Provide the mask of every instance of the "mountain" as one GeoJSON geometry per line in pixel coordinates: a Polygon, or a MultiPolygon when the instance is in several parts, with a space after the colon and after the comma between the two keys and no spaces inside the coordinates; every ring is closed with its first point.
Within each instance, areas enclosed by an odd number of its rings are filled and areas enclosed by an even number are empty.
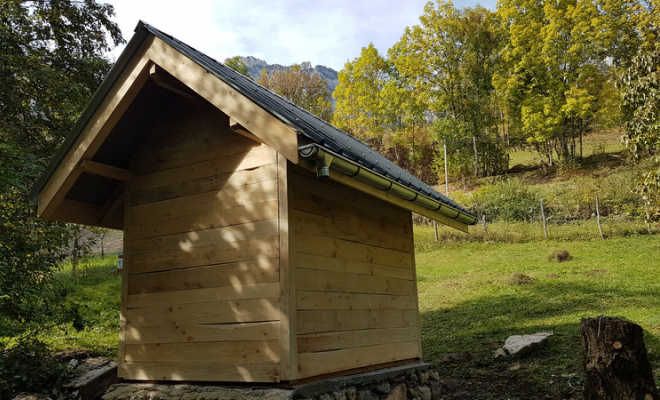
{"type": "MultiPolygon", "coordinates": [[[[277,70],[287,69],[288,70],[291,66],[284,66],[277,64],[269,64],[265,61],[251,56],[245,57],[240,56],[240,60],[246,64],[249,73],[252,79],[256,80],[260,77],[263,70],[270,72],[277,70]]],[[[320,65],[313,67],[310,61],[300,63],[302,68],[312,70],[318,73],[321,77],[327,81],[327,86],[330,93],[333,93],[338,83],[338,72],[331,68],[320,65]]]]}

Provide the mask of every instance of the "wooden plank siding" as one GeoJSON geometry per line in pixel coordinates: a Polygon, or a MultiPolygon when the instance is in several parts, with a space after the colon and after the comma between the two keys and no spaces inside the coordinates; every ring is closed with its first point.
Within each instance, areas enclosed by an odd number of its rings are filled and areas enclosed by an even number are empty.
{"type": "Polygon", "coordinates": [[[229,125],[229,117],[207,103],[180,98],[165,118],[155,127],[148,140],[136,154],[130,168],[135,177],[128,186],[126,214],[125,279],[120,350],[120,376],[129,379],[212,381],[275,382],[280,381],[280,243],[277,153],[272,148],[233,132],[229,125]]]}
{"type": "Polygon", "coordinates": [[[289,165],[288,182],[290,190],[288,225],[292,244],[289,269],[295,271],[297,378],[301,379],[421,357],[418,312],[414,265],[414,252],[411,213],[336,182],[320,179],[301,167],[289,165]]]}

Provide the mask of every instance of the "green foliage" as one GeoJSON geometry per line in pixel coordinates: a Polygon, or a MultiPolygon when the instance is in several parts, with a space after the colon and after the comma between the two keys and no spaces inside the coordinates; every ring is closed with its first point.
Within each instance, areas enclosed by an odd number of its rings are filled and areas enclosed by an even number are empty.
{"type": "MultiPolygon", "coordinates": [[[[660,220],[660,156],[658,156],[660,148],[660,45],[656,43],[640,51],[630,64],[625,82],[626,86],[623,95],[624,112],[627,119],[625,123],[626,135],[626,143],[632,155],[638,161],[650,157],[654,164],[645,174],[639,183],[637,189],[643,196],[652,220],[660,220]]],[[[660,29],[659,23],[654,30],[660,29]]]]}
{"type": "Polygon", "coordinates": [[[537,195],[530,186],[526,185],[521,179],[512,178],[501,181],[493,185],[486,185],[471,193],[466,202],[462,203],[480,218],[484,214],[488,220],[497,221],[530,221],[540,219],[540,203],[537,195]]]}
{"type": "Polygon", "coordinates": [[[249,78],[252,78],[248,72],[248,68],[246,64],[241,60],[240,56],[236,56],[225,60],[224,64],[239,73],[249,78]]]}
{"type": "Polygon", "coordinates": [[[406,29],[401,39],[389,52],[390,56],[400,75],[417,99],[421,99],[426,109],[434,116],[433,139],[438,142],[447,141],[450,164],[459,175],[465,175],[468,170],[472,176],[495,175],[508,169],[508,160],[499,133],[498,123],[500,118],[491,79],[496,67],[496,55],[502,45],[503,33],[495,14],[480,6],[458,10],[452,2],[439,1],[428,3],[418,25],[406,29]],[[475,166],[472,138],[476,138],[478,161],[475,166]]]}
{"type": "Polygon", "coordinates": [[[264,70],[257,82],[288,100],[322,119],[329,121],[332,117],[332,112],[331,95],[327,88],[327,82],[317,72],[307,69],[303,69],[301,65],[294,64],[287,70],[280,70],[269,73],[264,70]]]}
{"type": "Polygon", "coordinates": [[[77,306],[66,299],[67,292],[51,278],[63,256],[62,251],[78,231],[77,227],[36,218],[36,206],[28,197],[29,190],[43,170],[111,66],[102,55],[111,48],[108,40],[117,44],[123,41],[117,25],[111,21],[114,9],[111,5],[88,0],[79,1],[67,0],[37,1],[3,0],[0,4],[0,148],[0,334],[28,338],[11,345],[0,359],[3,363],[2,379],[16,380],[9,388],[46,386],[57,373],[44,356],[48,349],[34,338],[43,331],[67,321],[79,328],[83,326],[77,306]],[[37,366],[37,360],[42,363],[43,368],[37,366]]]}
{"type": "Polygon", "coordinates": [[[46,392],[68,373],[67,366],[58,362],[51,357],[51,351],[50,347],[34,336],[27,336],[0,349],[0,398],[12,398],[15,393],[22,391],[41,393],[46,392]]]}

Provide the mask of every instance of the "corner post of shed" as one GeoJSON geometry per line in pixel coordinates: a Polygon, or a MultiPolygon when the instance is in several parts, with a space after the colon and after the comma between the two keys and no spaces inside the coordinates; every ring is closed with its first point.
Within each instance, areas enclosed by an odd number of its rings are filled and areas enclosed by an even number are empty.
{"type": "Polygon", "coordinates": [[[288,184],[288,173],[289,163],[284,154],[277,152],[277,160],[279,223],[279,262],[280,284],[280,298],[279,302],[280,312],[280,337],[281,360],[280,381],[292,381],[297,379],[296,304],[295,275],[295,263],[291,263],[291,257],[295,255],[295,251],[291,247],[295,244],[290,240],[289,223],[289,210],[292,187],[288,184]]]}

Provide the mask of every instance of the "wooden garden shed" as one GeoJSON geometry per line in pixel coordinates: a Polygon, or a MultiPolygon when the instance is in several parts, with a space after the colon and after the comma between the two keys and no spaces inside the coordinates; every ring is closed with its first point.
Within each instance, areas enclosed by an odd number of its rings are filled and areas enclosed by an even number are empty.
{"type": "Polygon", "coordinates": [[[33,191],[40,216],[48,219],[124,230],[124,257],[119,354],[119,376],[137,380],[256,382],[293,382],[420,360],[421,354],[411,211],[461,230],[477,221],[467,211],[350,136],[200,52],[142,22],[133,37],[33,191]]]}

